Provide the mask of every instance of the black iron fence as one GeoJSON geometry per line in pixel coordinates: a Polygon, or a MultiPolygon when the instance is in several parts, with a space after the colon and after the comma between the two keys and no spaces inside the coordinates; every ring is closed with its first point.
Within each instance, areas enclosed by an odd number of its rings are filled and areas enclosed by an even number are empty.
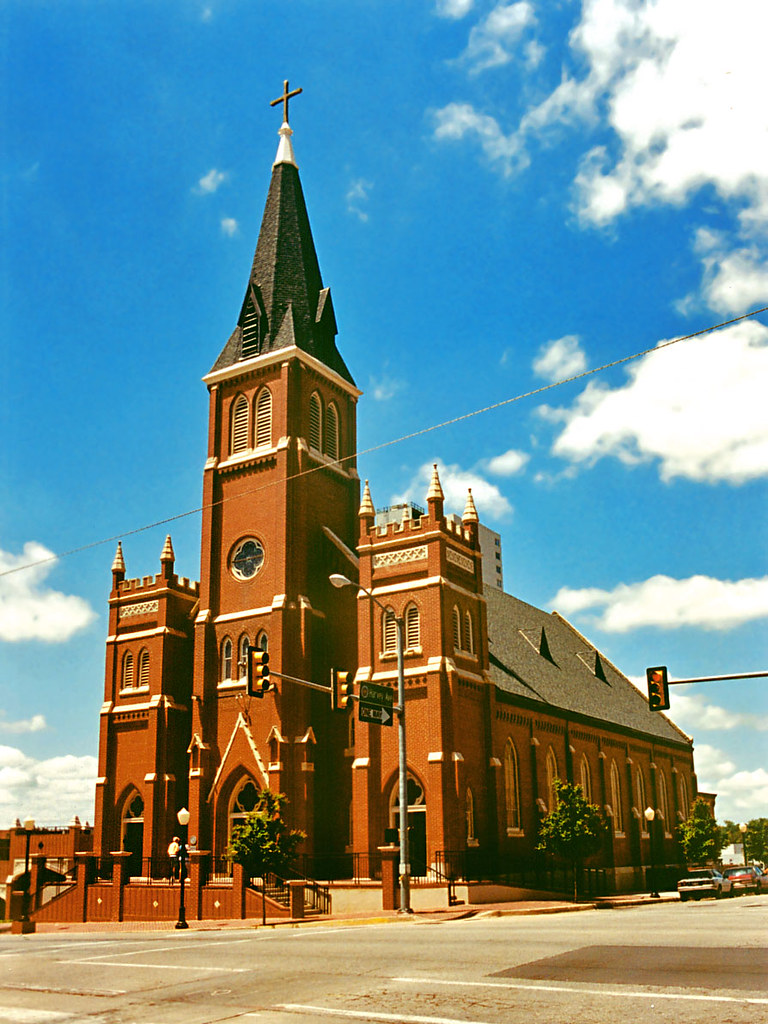
{"type": "Polygon", "coordinates": [[[368,881],[381,881],[381,854],[377,851],[371,852],[336,854],[302,854],[294,863],[303,876],[329,883],[335,881],[346,881],[358,885],[368,881]]]}
{"type": "MultiPolygon", "coordinates": [[[[543,860],[530,862],[507,862],[490,852],[478,848],[454,851],[437,851],[435,855],[435,869],[440,876],[453,882],[501,884],[512,887],[573,894],[573,874],[570,867],[554,864],[543,860]]],[[[577,868],[578,892],[580,896],[596,896],[613,894],[614,889],[612,875],[604,868],[577,868]]]]}

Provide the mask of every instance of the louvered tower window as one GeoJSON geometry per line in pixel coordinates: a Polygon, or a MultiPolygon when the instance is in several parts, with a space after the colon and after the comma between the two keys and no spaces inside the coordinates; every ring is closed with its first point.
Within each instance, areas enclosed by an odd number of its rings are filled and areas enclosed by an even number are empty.
{"type": "Polygon", "coordinates": [[[460,613],[458,607],[454,605],[452,613],[453,640],[454,648],[459,650],[461,647],[461,630],[460,613]]]}
{"type": "Polygon", "coordinates": [[[253,300],[249,299],[242,322],[242,342],[241,353],[243,358],[249,358],[259,354],[261,346],[261,318],[258,308],[254,305],[253,300]]]}
{"type": "Polygon", "coordinates": [[[384,612],[382,625],[383,633],[383,652],[395,652],[397,649],[397,624],[394,612],[390,607],[384,612]]]}
{"type": "Polygon", "coordinates": [[[419,610],[416,605],[411,605],[406,609],[405,616],[405,645],[407,649],[413,649],[420,646],[420,617],[419,610]]]}
{"type": "Polygon", "coordinates": [[[248,446],[249,422],[249,407],[247,398],[241,394],[236,400],[234,404],[232,418],[232,429],[231,450],[233,454],[247,450],[248,446]]]}
{"type": "Polygon", "coordinates": [[[256,414],[255,447],[271,446],[272,440],[272,396],[270,390],[265,387],[258,394],[256,405],[256,414]]]}
{"type": "Polygon", "coordinates": [[[149,687],[149,652],[145,649],[141,651],[139,656],[138,671],[138,687],[149,687]]]}
{"type": "Polygon", "coordinates": [[[126,653],[123,660],[122,683],[122,688],[125,689],[132,688],[134,684],[134,659],[132,653],[126,653]]]}
{"type": "Polygon", "coordinates": [[[467,652],[474,653],[474,635],[472,617],[470,612],[466,610],[464,620],[464,648],[467,652]]]}
{"type": "Polygon", "coordinates": [[[339,422],[338,411],[334,403],[330,403],[326,412],[325,437],[325,453],[334,460],[338,458],[339,454],[339,422]]]}
{"type": "Polygon", "coordinates": [[[317,451],[322,451],[322,410],[321,401],[319,395],[315,392],[310,396],[309,411],[309,446],[317,451]]]}

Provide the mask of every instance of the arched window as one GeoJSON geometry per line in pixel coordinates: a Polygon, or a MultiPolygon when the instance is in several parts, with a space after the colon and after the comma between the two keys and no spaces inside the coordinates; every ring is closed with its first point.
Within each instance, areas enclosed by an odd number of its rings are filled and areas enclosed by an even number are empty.
{"type": "Polygon", "coordinates": [[[452,618],[453,638],[454,648],[458,650],[461,648],[461,628],[460,613],[458,607],[454,605],[452,613],[452,618]]]}
{"type": "Polygon", "coordinates": [[[582,754],[580,761],[580,784],[585,799],[588,803],[592,803],[592,788],[591,771],[588,759],[586,754],[582,754]]]}
{"type": "Polygon", "coordinates": [[[322,451],[322,406],[320,398],[316,391],[310,396],[309,405],[309,447],[318,451],[322,451]]]}
{"type": "Polygon", "coordinates": [[[559,779],[557,762],[555,754],[551,746],[549,746],[546,759],[547,793],[548,791],[548,813],[556,809],[558,802],[555,782],[559,779]]]}
{"type": "Polygon", "coordinates": [[[658,809],[663,820],[665,833],[670,831],[670,821],[668,797],[666,781],[663,771],[658,768],[657,775],[657,790],[659,805],[658,809]]]}
{"type": "Polygon", "coordinates": [[[235,792],[230,806],[229,821],[229,834],[231,838],[232,830],[246,821],[248,815],[256,806],[258,799],[258,790],[251,778],[246,778],[235,792]]]}
{"type": "Polygon", "coordinates": [[[466,830],[466,837],[467,843],[472,843],[476,840],[475,829],[474,802],[473,794],[471,788],[467,787],[465,802],[466,830]]]}
{"type": "Polygon", "coordinates": [[[382,648],[383,652],[395,652],[397,649],[397,623],[393,609],[387,608],[382,617],[382,631],[383,641],[382,648]]]}
{"type": "Polygon", "coordinates": [[[242,322],[242,339],[241,354],[244,359],[258,355],[260,350],[261,336],[261,322],[260,311],[249,296],[242,322]]]}
{"type": "Polygon", "coordinates": [[[138,687],[149,687],[149,653],[145,648],[139,653],[138,666],[138,687]]]}
{"type": "Polygon", "coordinates": [[[647,823],[644,816],[644,812],[647,806],[646,797],[645,783],[642,769],[639,768],[636,777],[636,798],[637,802],[636,806],[640,816],[641,831],[647,832],[647,823]]]}
{"type": "Polygon", "coordinates": [[[272,443],[272,396],[269,388],[265,387],[258,392],[255,409],[255,447],[269,447],[272,443]]]}
{"type": "Polygon", "coordinates": [[[144,801],[137,790],[133,790],[126,800],[122,816],[121,831],[122,850],[129,852],[131,856],[127,859],[126,874],[130,877],[142,874],[144,808],[144,801]]]}
{"type": "Polygon", "coordinates": [[[338,459],[339,453],[339,419],[337,407],[334,403],[330,403],[326,410],[325,437],[325,453],[332,459],[338,459]]]}
{"type": "Polygon", "coordinates": [[[678,781],[679,805],[679,811],[683,819],[687,819],[690,811],[690,801],[687,780],[681,773],[678,781]]]}
{"type": "Polygon", "coordinates": [[[129,652],[123,656],[122,671],[122,688],[127,689],[132,688],[134,684],[134,661],[133,654],[129,652]]]}
{"type": "Polygon", "coordinates": [[[257,636],[255,645],[259,650],[264,651],[268,651],[268,636],[266,632],[262,630],[257,636]]]}
{"type": "Polygon", "coordinates": [[[411,650],[420,646],[420,615],[418,607],[414,604],[410,604],[405,612],[405,648],[411,650]]]}
{"type": "Polygon", "coordinates": [[[240,636],[238,647],[238,667],[237,678],[242,681],[246,678],[247,670],[248,649],[250,645],[250,641],[247,635],[240,636]]]}
{"type": "Polygon", "coordinates": [[[231,428],[231,454],[239,453],[248,449],[249,435],[249,410],[248,399],[243,395],[239,395],[233,406],[231,428]]]}
{"type": "Polygon", "coordinates": [[[504,759],[505,801],[506,825],[508,830],[517,830],[521,829],[519,778],[517,752],[510,737],[505,744],[504,759]]]}
{"type": "Polygon", "coordinates": [[[221,652],[221,681],[226,682],[232,680],[232,658],[233,648],[231,639],[226,637],[222,643],[221,652]]]}
{"type": "Polygon", "coordinates": [[[618,768],[614,760],[611,765],[610,777],[614,832],[619,833],[623,833],[624,827],[620,776],[618,768]]]}
{"type": "Polygon", "coordinates": [[[464,616],[464,649],[470,653],[474,653],[474,636],[473,623],[471,614],[467,609],[464,616]]]}

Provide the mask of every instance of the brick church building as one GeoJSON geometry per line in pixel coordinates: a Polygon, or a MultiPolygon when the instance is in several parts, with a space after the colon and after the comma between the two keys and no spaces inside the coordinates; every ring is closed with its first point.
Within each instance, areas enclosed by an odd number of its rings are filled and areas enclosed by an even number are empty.
{"type": "Polygon", "coordinates": [[[349,875],[352,855],[372,858],[398,816],[397,729],[358,722],[356,712],[333,712],[327,695],[281,678],[262,700],[247,697],[242,655],[249,644],[268,650],[274,672],[328,685],[333,667],[353,671],[357,687],[367,681],[397,688],[396,630],[381,605],[404,619],[412,872],[419,876],[458,852],[474,851],[512,869],[534,861],[538,820],[552,807],[555,778],[577,781],[610,820],[610,833],[596,863],[611,871],[617,888],[628,886],[639,865],[679,861],[675,830],[697,793],[691,740],[663,715],[649,712],[645,697],[563,617],[530,606],[483,580],[478,514],[470,493],[462,517],[448,514],[436,468],[422,509],[405,505],[397,522],[376,513],[367,481],[361,493],[355,458],[358,388],[336,345],[337,326],[330,290],[323,284],[287,120],[282,126],[255,254],[234,330],[204,380],[209,393],[208,448],[204,467],[200,582],[177,575],[171,537],[161,551],[159,573],[129,579],[120,544],[112,568],[104,700],[101,718],[93,853],[129,850],[135,859],[164,856],[180,807],[188,806],[197,849],[223,858],[232,828],[244,819],[260,787],[287,794],[290,823],[306,832],[306,863],[324,864],[324,877],[349,875]],[[330,586],[332,573],[344,574],[374,593],[378,606],[361,590],[330,586]],[[643,813],[651,805],[657,814],[653,838],[643,813]]]}

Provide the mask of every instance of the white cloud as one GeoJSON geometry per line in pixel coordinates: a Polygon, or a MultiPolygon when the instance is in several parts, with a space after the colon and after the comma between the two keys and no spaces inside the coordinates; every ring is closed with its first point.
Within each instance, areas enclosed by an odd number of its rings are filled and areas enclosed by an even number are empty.
{"type": "Polygon", "coordinates": [[[620,633],[643,627],[653,627],[671,629],[690,626],[716,630],[732,629],[750,621],[768,616],[768,578],[725,581],[701,575],[679,580],[661,574],[644,581],[632,584],[620,584],[610,591],[597,588],[574,589],[562,587],[552,600],[551,605],[567,616],[602,609],[593,619],[593,626],[607,632],[620,633]]]}
{"type": "Polygon", "coordinates": [[[750,729],[760,731],[768,731],[768,714],[756,714],[749,712],[738,712],[710,703],[705,696],[680,694],[671,691],[671,706],[670,713],[674,720],[688,733],[696,730],[709,731],[750,729]]]}
{"type": "Polygon", "coordinates": [[[228,178],[228,173],[213,168],[198,180],[196,191],[201,194],[208,194],[215,193],[218,189],[228,178]]]}
{"type": "Polygon", "coordinates": [[[17,818],[32,816],[38,823],[48,825],[66,824],[75,814],[84,822],[93,819],[95,784],[97,772],[96,757],[67,755],[40,760],[29,757],[16,748],[0,745],[0,827],[10,827],[17,818]]]}
{"type": "Polygon", "coordinates": [[[505,135],[496,119],[489,115],[480,113],[469,103],[450,103],[434,113],[435,124],[434,137],[440,140],[460,140],[466,137],[474,137],[479,140],[482,151],[490,163],[497,166],[506,177],[528,165],[529,159],[523,148],[522,142],[516,135],[505,135]]]}
{"type": "Polygon", "coordinates": [[[721,331],[667,348],[664,352],[650,354],[630,365],[627,384],[614,388],[592,381],[569,409],[542,406],[539,411],[548,420],[565,425],[553,444],[553,453],[572,462],[590,465],[602,457],[613,456],[629,466],[658,458],[663,480],[681,477],[711,483],[722,481],[739,484],[768,474],[768,403],[765,399],[764,381],[768,378],[768,328],[757,321],[745,321],[721,331]]]}
{"type": "Polygon", "coordinates": [[[533,363],[534,372],[539,376],[553,382],[574,376],[582,372],[587,368],[586,357],[579,344],[579,339],[577,335],[569,334],[555,340],[550,341],[541,347],[537,356],[533,363]]]}
{"type": "Polygon", "coordinates": [[[358,178],[351,182],[346,194],[347,207],[348,211],[353,213],[358,216],[361,221],[366,222],[369,218],[369,214],[364,208],[364,204],[368,202],[369,198],[369,192],[373,187],[373,183],[362,178],[358,178]]]}
{"type": "Polygon", "coordinates": [[[0,732],[4,732],[16,734],[36,732],[47,729],[47,724],[44,715],[40,714],[36,714],[28,719],[16,721],[9,721],[5,720],[3,713],[0,711],[0,732]]]}
{"type": "Polygon", "coordinates": [[[27,542],[21,555],[15,556],[0,550],[0,573],[9,573],[0,577],[0,641],[12,642],[34,640],[49,642],[62,642],[89,625],[97,616],[86,601],[79,597],[66,595],[46,588],[43,584],[56,562],[52,552],[37,542],[27,542]],[[45,564],[23,569],[18,567],[48,559],[45,564]]]}
{"type": "Polygon", "coordinates": [[[728,819],[742,820],[762,815],[768,803],[768,771],[762,767],[751,770],[736,770],[736,766],[726,753],[707,744],[696,744],[694,757],[699,791],[717,793],[716,813],[719,820],[728,819]]]}
{"type": "Polygon", "coordinates": [[[388,401],[405,388],[407,384],[403,380],[394,378],[385,374],[380,377],[370,376],[370,393],[374,400],[379,401],[388,401]]]}
{"type": "Polygon", "coordinates": [[[508,63],[513,59],[515,50],[526,29],[536,21],[534,11],[530,2],[523,1],[510,4],[500,3],[492,9],[484,19],[472,28],[467,47],[461,59],[470,64],[473,71],[477,72],[508,63]]]}
{"type": "MultiPolygon", "coordinates": [[[[512,512],[512,506],[499,489],[476,472],[471,470],[464,470],[458,465],[446,465],[438,461],[438,470],[442,487],[445,497],[445,510],[448,515],[452,512],[461,514],[465,506],[468,489],[471,488],[478,514],[481,522],[508,518],[512,512]]],[[[409,501],[424,505],[432,473],[433,463],[429,462],[421,466],[416,475],[405,492],[392,498],[392,504],[409,501]]]]}
{"type": "Polygon", "coordinates": [[[700,256],[704,271],[702,288],[706,303],[710,308],[722,313],[739,313],[765,305],[768,301],[768,268],[766,264],[767,251],[756,243],[734,248],[732,243],[723,233],[701,228],[695,235],[694,251],[700,256]]]}
{"type": "Polygon", "coordinates": [[[523,470],[531,457],[526,453],[515,449],[511,449],[503,453],[490,459],[487,463],[487,470],[494,475],[505,477],[515,475],[523,470]]]}
{"type": "Polygon", "coordinates": [[[455,19],[463,18],[474,7],[474,0],[437,0],[436,7],[436,13],[440,16],[455,19]]]}
{"type": "Polygon", "coordinates": [[[239,226],[237,220],[233,218],[222,218],[220,224],[222,233],[230,237],[234,236],[237,232],[239,226]]]}

